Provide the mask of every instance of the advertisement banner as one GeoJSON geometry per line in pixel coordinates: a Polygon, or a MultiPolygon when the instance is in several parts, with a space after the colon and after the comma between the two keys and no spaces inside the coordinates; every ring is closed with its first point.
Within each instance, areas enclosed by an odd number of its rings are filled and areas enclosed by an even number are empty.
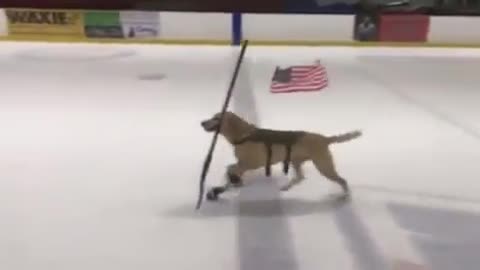
{"type": "Polygon", "coordinates": [[[354,31],[353,29],[354,36],[354,40],[359,41],[378,41],[378,26],[379,24],[378,15],[374,13],[361,12],[356,14],[354,21],[354,31]]]}
{"type": "Polygon", "coordinates": [[[89,11],[85,13],[85,33],[88,38],[123,38],[124,36],[121,25],[120,20],[119,11],[89,11]]]}
{"type": "Polygon", "coordinates": [[[358,10],[355,6],[359,0],[284,0],[283,2],[285,6],[284,8],[286,13],[290,13],[325,14],[353,14],[358,10]]]}
{"type": "Polygon", "coordinates": [[[156,38],[160,36],[160,21],[159,12],[130,11],[122,11],[120,14],[120,19],[123,30],[124,36],[127,38],[135,39],[136,38],[156,38]]]}
{"type": "Polygon", "coordinates": [[[73,36],[77,36],[79,37],[84,35],[83,26],[83,11],[63,10],[51,10],[29,9],[6,9],[5,11],[7,19],[9,34],[13,36],[22,35],[28,35],[73,36]]]}
{"type": "Polygon", "coordinates": [[[5,10],[0,8],[0,37],[8,35],[7,22],[6,13],[5,15],[5,10]]]}
{"type": "Polygon", "coordinates": [[[380,18],[379,41],[396,42],[427,42],[430,21],[428,15],[402,14],[404,15],[397,14],[395,15],[382,15],[380,18]]]}

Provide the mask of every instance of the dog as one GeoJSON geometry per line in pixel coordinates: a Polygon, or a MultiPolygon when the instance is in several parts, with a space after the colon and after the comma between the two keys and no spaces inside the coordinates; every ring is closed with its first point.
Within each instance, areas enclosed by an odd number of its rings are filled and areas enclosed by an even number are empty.
{"type": "MultiPolygon", "coordinates": [[[[362,135],[361,131],[355,130],[341,134],[331,136],[305,131],[286,131],[262,129],[246,121],[231,111],[226,111],[222,117],[222,113],[217,113],[212,117],[201,122],[201,125],[206,132],[214,132],[220,127],[219,133],[232,145],[237,162],[227,167],[227,174],[230,181],[224,186],[214,188],[207,193],[207,198],[211,200],[217,199],[218,195],[233,185],[241,186],[243,182],[242,177],[245,172],[278,163],[284,161],[284,172],[288,173],[288,164],[292,164],[295,176],[286,184],[279,189],[286,192],[296,185],[300,184],[305,178],[302,166],[306,161],[312,161],[319,173],[328,179],[340,185],[346,196],[350,193],[349,185],[345,179],[337,173],[329,145],[336,143],[343,143],[356,139],[362,135]]],[[[270,170],[266,170],[268,175],[270,170]]]]}

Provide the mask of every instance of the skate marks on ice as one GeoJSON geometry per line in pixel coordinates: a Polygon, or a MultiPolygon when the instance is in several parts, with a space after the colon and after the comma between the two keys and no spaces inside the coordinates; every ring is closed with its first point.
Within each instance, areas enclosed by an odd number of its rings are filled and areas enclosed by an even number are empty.
{"type": "MultiPolygon", "coordinates": [[[[480,141],[480,131],[469,125],[457,119],[449,113],[444,112],[438,107],[413,97],[394,84],[395,83],[390,82],[378,75],[376,71],[379,67],[375,65],[376,62],[372,59],[378,59],[380,58],[368,57],[359,57],[358,59],[361,63],[362,68],[357,68],[357,72],[366,76],[372,82],[377,84],[394,96],[406,103],[416,107],[436,119],[462,131],[465,134],[479,141],[480,141]]],[[[407,59],[404,56],[403,59],[407,59]]]]}
{"type": "Polygon", "coordinates": [[[393,262],[392,270],[432,270],[426,266],[420,264],[402,260],[398,260],[393,262]]]}
{"type": "MultiPolygon", "coordinates": [[[[388,218],[391,219],[399,235],[403,235],[410,244],[420,261],[409,257],[400,259],[396,260],[394,255],[392,258],[392,270],[430,270],[477,269],[480,264],[478,253],[480,246],[480,205],[478,200],[464,199],[460,197],[411,192],[378,187],[353,186],[353,191],[359,199],[355,207],[361,207],[372,205],[384,205],[388,218]],[[365,205],[361,205],[364,199],[365,205]]],[[[381,239],[389,235],[369,230],[373,233],[379,233],[376,240],[380,242],[386,242],[381,239]]],[[[393,239],[399,240],[397,235],[393,239]]],[[[365,216],[366,222],[369,216],[365,216]]],[[[369,213],[368,209],[363,212],[369,213]]],[[[387,244],[393,241],[386,241],[387,244]]]]}
{"type": "MultiPolygon", "coordinates": [[[[237,222],[237,237],[238,241],[237,245],[239,260],[239,269],[243,270],[258,269],[268,269],[291,270],[298,269],[298,264],[294,248],[292,233],[289,227],[284,207],[285,203],[279,197],[279,187],[273,182],[273,178],[262,177],[258,177],[255,185],[246,186],[238,193],[237,222]]],[[[309,206],[305,202],[304,207],[309,206]]]]}
{"type": "MultiPolygon", "coordinates": [[[[381,270],[388,269],[388,261],[384,258],[377,245],[368,228],[364,223],[364,219],[357,214],[352,204],[346,204],[345,206],[340,208],[333,212],[335,222],[337,225],[341,235],[344,239],[347,249],[354,258],[355,264],[355,268],[359,270],[381,270]]],[[[351,198],[349,199],[352,201],[355,199],[351,198]]]]}
{"type": "Polygon", "coordinates": [[[104,61],[109,61],[133,57],[137,55],[136,49],[116,49],[106,46],[95,46],[90,49],[84,46],[77,46],[57,44],[48,44],[50,45],[40,48],[19,50],[14,56],[18,59],[30,61],[49,62],[81,62],[104,61]]]}
{"type": "Polygon", "coordinates": [[[453,270],[457,269],[468,270],[476,270],[480,264],[480,259],[478,252],[480,245],[480,211],[474,212],[472,211],[447,209],[398,203],[389,203],[388,207],[394,219],[399,226],[410,233],[410,240],[432,268],[436,270],[453,270]]]}
{"type": "Polygon", "coordinates": [[[382,186],[379,186],[364,184],[360,185],[351,185],[352,189],[356,191],[357,194],[361,192],[374,193],[378,193],[389,194],[398,197],[404,197],[412,199],[430,200],[449,201],[454,203],[458,203],[475,204],[480,205],[480,197],[475,198],[473,197],[460,196],[456,195],[442,194],[438,194],[426,192],[418,191],[412,191],[404,190],[382,186]]]}
{"type": "Polygon", "coordinates": [[[138,75],[138,79],[142,81],[157,81],[166,79],[166,74],[160,73],[145,73],[147,74],[142,74],[138,75]]]}
{"type": "Polygon", "coordinates": [[[212,202],[207,201],[200,211],[196,212],[192,211],[191,203],[186,203],[163,214],[173,218],[206,220],[225,217],[235,219],[236,227],[235,231],[237,242],[236,247],[231,247],[238,251],[238,269],[266,269],[289,270],[299,269],[294,243],[294,239],[287,218],[308,215],[324,215],[331,216],[335,210],[348,203],[344,196],[333,196],[310,200],[299,198],[278,198],[279,186],[275,184],[276,179],[262,176],[253,178],[251,183],[237,190],[231,190],[227,192],[217,201],[212,202]]]}
{"type": "Polygon", "coordinates": [[[276,197],[278,186],[274,184],[276,178],[259,178],[252,181],[241,188],[229,190],[225,193],[216,201],[207,201],[201,211],[196,212],[192,211],[192,205],[190,201],[186,201],[166,211],[158,214],[170,217],[192,219],[202,219],[232,217],[259,218],[266,219],[270,218],[303,216],[317,214],[322,214],[331,215],[333,211],[349,203],[343,195],[319,196],[318,199],[304,199],[300,197],[294,198],[281,198],[276,197]]]}
{"type": "MultiPolygon", "coordinates": [[[[123,48],[113,48],[106,46],[102,46],[94,44],[80,45],[76,46],[59,44],[49,44],[48,46],[31,49],[23,49],[14,54],[15,58],[26,61],[41,62],[73,63],[86,62],[91,62],[124,60],[126,58],[132,58],[138,55],[137,51],[135,49],[123,48]]],[[[166,79],[166,74],[155,71],[148,73],[142,73],[137,75],[137,79],[141,81],[158,81],[166,79]]]]}
{"type": "MultiPolygon", "coordinates": [[[[381,270],[388,269],[389,264],[380,252],[371,233],[364,224],[364,220],[356,212],[352,204],[355,199],[346,197],[342,194],[319,195],[317,199],[287,198],[278,198],[279,186],[275,178],[256,177],[253,182],[243,187],[239,190],[232,190],[226,193],[219,201],[206,203],[199,213],[191,211],[191,204],[185,204],[171,210],[166,214],[173,217],[190,219],[194,218],[205,219],[230,217],[237,218],[237,234],[240,269],[262,269],[260,267],[266,267],[271,270],[273,265],[277,269],[298,269],[291,231],[288,226],[287,218],[309,215],[322,215],[331,216],[338,226],[338,231],[344,240],[345,246],[355,261],[356,270],[381,270]]],[[[407,268],[398,268],[398,270],[411,270],[407,268]]],[[[361,204],[362,198],[358,200],[361,204]]]]}

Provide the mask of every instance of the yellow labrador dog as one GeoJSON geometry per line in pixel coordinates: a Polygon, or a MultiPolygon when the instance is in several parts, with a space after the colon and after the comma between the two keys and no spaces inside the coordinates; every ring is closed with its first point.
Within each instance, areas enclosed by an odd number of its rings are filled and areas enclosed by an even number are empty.
{"type": "Polygon", "coordinates": [[[238,185],[242,183],[242,176],[246,171],[253,170],[266,166],[267,175],[271,174],[269,170],[270,164],[284,162],[284,172],[288,173],[288,164],[292,164],[295,175],[287,184],[281,187],[281,191],[286,191],[298,184],[305,178],[302,169],[302,164],[307,161],[312,161],[317,170],[328,179],[340,185],[345,193],[349,194],[348,182],[337,173],[329,146],[334,143],[343,143],[360,137],[362,133],[357,130],[333,136],[326,136],[316,133],[301,131],[286,131],[262,129],[246,121],[234,113],[227,111],[222,118],[221,113],[217,113],[211,118],[201,122],[203,129],[208,132],[214,132],[220,126],[220,133],[234,148],[234,152],[237,162],[228,166],[227,172],[230,182],[223,187],[215,187],[207,194],[207,198],[211,200],[217,199],[218,195],[232,185],[238,185]]]}

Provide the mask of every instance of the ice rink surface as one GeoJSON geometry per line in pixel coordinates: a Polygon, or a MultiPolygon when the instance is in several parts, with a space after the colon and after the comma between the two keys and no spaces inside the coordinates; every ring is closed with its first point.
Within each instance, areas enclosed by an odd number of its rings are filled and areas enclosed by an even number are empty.
{"type": "MultiPolygon", "coordinates": [[[[233,269],[246,270],[317,270],[477,270],[480,266],[480,129],[479,84],[480,50],[468,49],[297,47],[249,47],[229,109],[264,127],[283,129],[304,129],[330,135],[359,128],[365,133],[359,140],[331,146],[338,170],[352,186],[352,201],[338,201],[339,187],[324,179],[307,163],[307,180],[289,191],[281,193],[278,187],[287,181],[277,165],[271,180],[260,171],[249,173],[247,186],[228,193],[218,202],[205,202],[200,211],[194,212],[199,177],[212,135],[203,132],[199,122],[220,110],[240,48],[196,46],[60,44],[2,42],[0,49],[0,268],[7,270],[130,270],[134,269],[217,270],[233,269]],[[274,67],[312,63],[316,58],[325,64],[331,85],[320,93],[270,94],[269,85],[274,67]]],[[[208,186],[223,182],[225,166],[234,161],[230,146],[220,137],[207,178],[208,186]]]]}

